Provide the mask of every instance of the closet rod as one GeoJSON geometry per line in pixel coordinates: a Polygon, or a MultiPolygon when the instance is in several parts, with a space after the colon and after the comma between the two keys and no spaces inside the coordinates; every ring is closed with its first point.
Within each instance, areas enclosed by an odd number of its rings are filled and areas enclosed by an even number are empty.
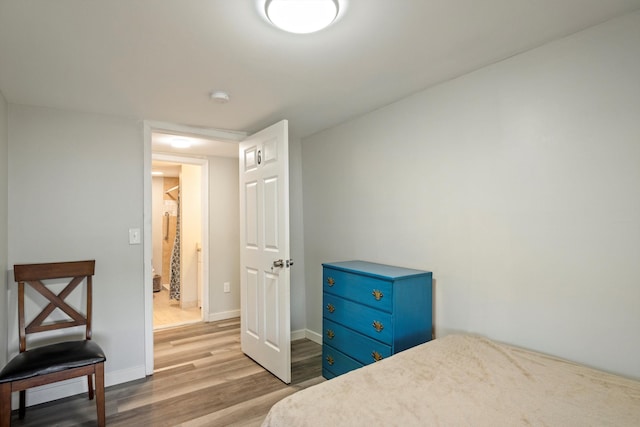
{"type": "Polygon", "coordinates": [[[165,191],[165,194],[167,194],[175,190],[179,189],[179,185],[177,185],[165,191]]]}

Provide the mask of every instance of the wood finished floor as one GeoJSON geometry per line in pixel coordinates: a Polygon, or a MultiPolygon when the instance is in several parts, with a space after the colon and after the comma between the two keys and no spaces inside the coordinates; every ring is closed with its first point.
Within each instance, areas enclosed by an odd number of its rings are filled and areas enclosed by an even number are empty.
{"type": "Polygon", "coordinates": [[[153,326],[155,330],[195,323],[202,321],[201,311],[199,307],[194,307],[182,309],[179,302],[170,299],[168,290],[163,287],[160,292],[153,292],[153,326]]]}
{"type": "MultiPolygon", "coordinates": [[[[106,393],[107,426],[259,426],[272,405],[284,397],[309,386],[323,381],[321,374],[321,346],[309,340],[300,340],[292,342],[292,384],[286,385],[243,354],[240,349],[239,318],[225,321],[202,323],[154,332],[155,352],[155,375],[134,382],[108,387],[106,393]]],[[[14,410],[11,426],[96,426],[95,403],[87,399],[85,394],[27,408],[25,420],[19,420],[14,410]]]]}

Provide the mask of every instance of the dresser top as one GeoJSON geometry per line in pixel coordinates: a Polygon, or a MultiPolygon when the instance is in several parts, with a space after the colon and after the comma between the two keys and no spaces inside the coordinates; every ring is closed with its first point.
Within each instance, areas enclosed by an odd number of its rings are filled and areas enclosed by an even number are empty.
{"type": "Polygon", "coordinates": [[[355,260],[353,261],[349,261],[325,263],[322,264],[322,266],[344,271],[360,273],[375,277],[394,280],[401,277],[425,275],[429,275],[432,273],[426,271],[393,266],[368,262],[364,261],[355,260]]]}

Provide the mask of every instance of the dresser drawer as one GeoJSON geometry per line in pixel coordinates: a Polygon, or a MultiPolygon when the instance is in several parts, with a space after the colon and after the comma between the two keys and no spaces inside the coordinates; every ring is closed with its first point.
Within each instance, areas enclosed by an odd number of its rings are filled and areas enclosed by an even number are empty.
{"type": "Polygon", "coordinates": [[[325,268],[323,274],[323,291],[331,293],[388,312],[392,312],[392,285],[389,281],[328,268],[325,268]]]}
{"type": "Polygon", "coordinates": [[[326,293],[324,293],[324,300],[323,317],[340,324],[345,325],[354,330],[384,343],[391,344],[393,335],[393,324],[391,314],[381,311],[326,293]]]}
{"type": "Polygon", "coordinates": [[[339,351],[328,345],[323,345],[322,365],[323,371],[329,371],[335,376],[341,375],[347,372],[354,370],[363,366],[363,365],[339,351]]]}
{"type": "Polygon", "coordinates": [[[325,318],[323,319],[324,329],[323,342],[341,351],[356,360],[366,365],[390,356],[392,353],[391,346],[387,345],[344,327],[325,318]]]}
{"type": "Polygon", "coordinates": [[[362,365],[367,365],[380,358],[385,358],[406,349],[427,341],[431,338],[432,322],[432,272],[357,260],[323,263],[322,285],[323,291],[323,377],[332,378],[362,365]],[[330,357],[331,364],[326,360],[330,357]]]}

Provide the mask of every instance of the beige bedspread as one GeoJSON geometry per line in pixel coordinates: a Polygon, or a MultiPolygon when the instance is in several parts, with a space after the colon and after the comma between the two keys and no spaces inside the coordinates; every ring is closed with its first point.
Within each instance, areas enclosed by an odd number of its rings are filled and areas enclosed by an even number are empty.
{"type": "Polygon", "coordinates": [[[509,426],[522,425],[545,426],[640,426],[640,382],[624,378],[544,355],[504,345],[479,337],[467,335],[453,335],[438,339],[398,354],[392,357],[296,393],[275,404],[263,422],[263,427],[344,426],[509,426]]]}

